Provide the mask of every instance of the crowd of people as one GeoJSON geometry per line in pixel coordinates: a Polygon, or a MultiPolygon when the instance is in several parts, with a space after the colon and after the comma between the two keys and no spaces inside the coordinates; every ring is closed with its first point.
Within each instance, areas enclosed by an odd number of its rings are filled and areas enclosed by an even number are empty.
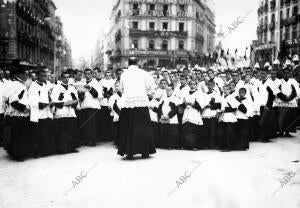
{"type": "MultiPolygon", "coordinates": [[[[141,115],[148,117],[151,122],[150,128],[141,128],[126,137],[142,137],[144,131],[151,131],[154,139],[152,147],[145,152],[145,157],[155,153],[155,148],[196,150],[211,149],[224,151],[245,150],[249,149],[249,142],[254,141],[268,142],[277,137],[291,137],[291,133],[296,133],[298,110],[298,103],[300,95],[299,80],[299,59],[296,55],[293,60],[281,63],[276,59],[272,64],[266,63],[262,66],[246,67],[222,70],[201,67],[187,68],[180,70],[168,70],[164,69],[147,73],[147,78],[124,73],[129,70],[134,70],[130,65],[128,69],[119,69],[114,72],[110,71],[105,71],[99,68],[79,70],[70,69],[62,73],[57,79],[46,69],[39,69],[35,71],[28,70],[24,67],[16,66],[9,70],[0,69],[0,144],[15,161],[23,161],[29,158],[37,158],[57,154],[75,153],[80,146],[95,146],[100,143],[113,141],[118,148],[120,155],[128,154],[126,150],[127,146],[139,146],[139,143],[123,141],[124,134],[129,134],[131,120],[137,123],[144,118],[130,113],[131,103],[135,103],[133,107],[142,106],[146,113],[141,115]],[[130,100],[128,94],[124,101],[124,88],[130,88],[132,94],[141,92],[141,87],[134,87],[139,80],[144,78],[146,85],[147,100],[135,96],[135,100],[130,100]],[[120,124],[123,118],[122,127],[120,124]]],[[[134,151],[130,157],[139,152],[134,151]]]]}

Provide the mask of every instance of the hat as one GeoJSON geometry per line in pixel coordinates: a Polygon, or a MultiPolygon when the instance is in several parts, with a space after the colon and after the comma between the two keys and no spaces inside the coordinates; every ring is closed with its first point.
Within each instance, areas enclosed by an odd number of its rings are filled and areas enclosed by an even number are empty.
{"type": "Polygon", "coordinates": [[[293,60],[294,61],[299,61],[299,59],[298,55],[294,55],[293,60]]]}
{"type": "Polygon", "coordinates": [[[273,64],[275,65],[279,65],[280,63],[281,62],[277,59],[275,60],[274,60],[273,64]]]}
{"type": "Polygon", "coordinates": [[[257,63],[254,65],[254,69],[255,68],[259,69],[260,67],[259,63],[257,63]]]}

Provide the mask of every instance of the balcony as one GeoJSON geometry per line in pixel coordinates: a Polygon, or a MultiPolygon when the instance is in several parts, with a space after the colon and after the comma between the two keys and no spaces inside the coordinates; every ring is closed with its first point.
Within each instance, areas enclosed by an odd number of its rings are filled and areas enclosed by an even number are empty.
{"type": "Polygon", "coordinates": [[[130,37],[142,37],[140,36],[150,37],[157,38],[155,37],[167,38],[172,37],[183,38],[187,38],[188,34],[188,32],[186,31],[164,31],[146,30],[142,30],[130,29],[129,34],[130,37]]]}
{"type": "Polygon", "coordinates": [[[285,0],[284,4],[285,2],[285,5],[289,5],[291,2],[291,0],[285,0]]]}
{"type": "Polygon", "coordinates": [[[271,21],[271,23],[269,25],[269,30],[272,31],[275,29],[275,21],[271,21]]]}
{"type": "Polygon", "coordinates": [[[259,17],[262,13],[263,15],[263,7],[259,7],[257,12],[258,14],[259,17]]]}
{"type": "Polygon", "coordinates": [[[122,37],[121,30],[120,29],[116,32],[115,37],[115,42],[117,42],[121,40],[121,35],[122,37]]]}
{"type": "Polygon", "coordinates": [[[262,31],[267,31],[268,30],[268,26],[269,25],[265,24],[263,25],[262,26],[262,31]]]}
{"type": "Polygon", "coordinates": [[[276,6],[276,2],[277,1],[273,0],[270,2],[270,10],[273,11],[275,10],[276,6]]]}
{"type": "Polygon", "coordinates": [[[268,5],[267,2],[264,6],[264,12],[268,12],[268,5]]]}

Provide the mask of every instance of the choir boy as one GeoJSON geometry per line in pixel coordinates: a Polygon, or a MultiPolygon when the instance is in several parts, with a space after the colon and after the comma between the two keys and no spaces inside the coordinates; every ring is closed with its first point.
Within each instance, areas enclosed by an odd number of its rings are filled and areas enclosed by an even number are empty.
{"type": "Polygon", "coordinates": [[[236,99],[233,93],[230,93],[230,90],[228,85],[224,85],[223,90],[224,94],[222,98],[222,114],[220,115],[219,122],[219,126],[220,134],[218,135],[218,139],[219,145],[222,151],[230,151],[234,149],[236,144],[236,127],[237,119],[235,113],[240,104],[239,103],[236,99]]]}
{"type": "Polygon", "coordinates": [[[99,101],[102,97],[102,90],[100,85],[98,81],[93,78],[92,69],[85,69],[84,72],[85,78],[84,89],[79,90],[78,96],[80,101],[81,111],[81,122],[83,122],[79,124],[79,132],[80,138],[82,145],[96,146],[96,141],[99,141],[98,129],[99,127],[97,123],[96,114],[100,109],[100,105],[99,101]]]}
{"type": "Polygon", "coordinates": [[[240,103],[236,112],[236,116],[238,121],[236,131],[237,129],[237,135],[236,139],[237,139],[235,144],[236,150],[245,150],[249,149],[250,130],[250,126],[249,119],[252,115],[253,110],[252,109],[252,103],[250,99],[246,97],[246,92],[247,92],[246,88],[240,88],[239,91],[239,96],[236,96],[236,100],[240,103]]]}
{"type": "Polygon", "coordinates": [[[277,97],[274,102],[274,107],[278,107],[279,116],[278,121],[279,131],[279,135],[277,136],[283,137],[281,136],[292,137],[289,133],[289,129],[288,129],[293,121],[294,120],[289,120],[291,114],[297,112],[294,110],[298,107],[297,102],[297,92],[299,91],[299,87],[295,82],[294,80],[290,78],[290,71],[288,68],[284,68],[286,69],[283,69],[283,79],[280,80],[279,85],[279,89],[281,93],[281,97],[280,98],[277,94],[277,97]]]}
{"type": "Polygon", "coordinates": [[[276,137],[278,135],[276,135],[274,119],[271,112],[273,107],[273,103],[276,96],[283,99],[284,100],[286,100],[286,96],[281,93],[278,87],[272,80],[272,79],[268,77],[268,68],[263,68],[260,73],[261,77],[261,83],[258,88],[261,102],[261,117],[259,123],[260,129],[259,140],[263,142],[267,142],[271,139],[276,137]]]}
{"type": "Polygon", "coordinates": [[[221,107],[221,97],[217,91],[215,91],[215,83],[213,80],[209,80],[208,83],[208,91],[205,95],[208,105],[206,105],[202,113],[203,121],[204,124],[203,129],[203,136],[201,139],[199,146],[200,149],[213,149],[217,146],[216,141],[217,131],[216,131],[218,124],[218,112],[220,111],[221,107]]]}
{"type": "MultiPolygon", "coordinates": [[[[151,120],[153,131],[154,138],[156,147],[160,147],[159,141],[160,143],[159,134],[159,127],[160,127],[158,119],[158,115],[159,99],[155,99],[154,96],[154,94],[148,96],[149,98],[149,112],[151,120]]],[[[163,97],[165,96],[164,94],[163,97]]]]}
{"type": "Polygon", "coordinates": [[[159,119],[160,123],[160,141],[159,143],[161,148],[172,149],[176,149],[180,148],[180,143],[178,117],[177,115],[178,109],[179,104],[181,103],[178,97],[177,97],[173,94],[173,90],[171,86],[168,86],[166,90],[166,96],[165,96],[161,99],[160,104],[158,110],[159,119]]]}
{"type": "Polygon", "coordinates": [[[58,154],[64,154],[68,153],[77,152],[76,149],[79,145],[79,137],[76,117],[75,110],[77,106],[78,102],[78,95],[76,90],[74,86],[69,85],[69,75],[66,71],[61,74],[61,83],[56,85],[53,89],[51,95],[51,99],[53,103],[54,109],[54,120],[56,148],[58,154]]]}
{"type": "Polygon", "coordinates": [[[17,161],[23,161],[28,158],[32,156],[33,138],[31,131],[31,127],[29,118],[29,114],[30,110],[28,98],[28,92],[27,88],[25,84],[26,78],[25,70],[19,67],[14,73],[16,77],[13,88],[8,96],[9,103],[10,109],[10,117],[11,135],[11,139],[6,149],[12,158],[17,161]]]}
{"type": "Polygon", "coordinates": [[[200,139],[200,135],[202,135],[201,127],[203,126],[201,111],[206,105],[207,107],[206,100],[206,99],[203,93],[199,90],[197,90],[197,83],[195,80],[191,80],[189,83],[190,90],[188,94],[184,95],[183,102],[184,106],[183,123],[183,133],[182,142],[183,148],[192,150],[192,149],[196,150],[198,147],[200,139]]]}
{"type": "Polygon", "coordinates": [[[106,71],[105,73],[105,77],[99,81],[102,88],[103,96],[103,97],[100,101],[100,107],[101,105],[99,121],[98,119],[99,124],[98,128],[100,129],[100,133],[99,138],[103,141],[112,141],[112,119],[110,115],[110,111],[108,107],[108,101],[110,97],[113,93],[114,85],[114,81],[111,76],[111,72],[110,71],[106,71]]]}
{"type": "Polygon", "coordinates": [[[46,156],[50,155],[55,153],[55,142],[54,138],[53,114],[51,110],[50,103],[51,101],[49,87],[46,83],[46,77],[47,75],[45,69],[40,69],[37,73],[37,80],[31,84],[31,86],[28,91],[28,96],[30,104],[31,109],[30,114],[30,120],[35,127],[35,134],[36,138],[35,143],[35,157],[46,156]]]}
{"type": "Polygon", "coordinates": [[[113,118],[112,131],[112,135],[115,146],[118,147],[119,141],[120,130],[119,129],[119,118],[122,106],[122,94],[120,88],[120,82],[118,81],[115,82],[114,90],[114,94],[109,98],[109,102],[108,103],[111,110],[111,114],[110,114],[113,118]]]}

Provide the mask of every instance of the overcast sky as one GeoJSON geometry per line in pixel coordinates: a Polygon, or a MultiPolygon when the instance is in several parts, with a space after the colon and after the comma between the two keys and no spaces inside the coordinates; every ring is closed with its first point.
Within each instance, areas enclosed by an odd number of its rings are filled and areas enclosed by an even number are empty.
{"type": "MultiPolygon", "coordinates": [[[[109,27],[109,18],[112,8],[114,0],[54,0],[55,3],[58,9],[57,14],[61,16],[64,26],[64,30],[67,37],[71,44],[73,53],[73,58],[77,58],[91,53],[95,46],[96,41],[101,34],[101,30],[107,31],[109,27]]],[[[245,50],[245,47],[250,45],[251,42],[256,38],[257,16],[258,0],[215,0],[216,25],[218,26],[223,25],[223,31],[228,35],[224,40],[223,47],[227,52],[227,47],[233,52],[237,47],[240,53],[245,50]],[[239,26],[235,30],[231,30],[228,28],[240,16],[239,21],[248,14],[249,14],[239,26]]]]}

